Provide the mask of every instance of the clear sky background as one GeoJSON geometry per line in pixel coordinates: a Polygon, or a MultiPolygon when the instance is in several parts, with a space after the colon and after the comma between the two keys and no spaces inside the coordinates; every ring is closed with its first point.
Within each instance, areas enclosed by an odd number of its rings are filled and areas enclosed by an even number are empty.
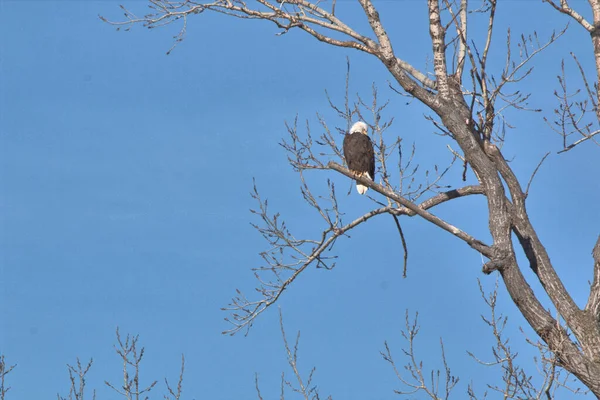
{"type": "MultiPolygon", "coordinates": [[[[0,6],[0,350],[16,368],[9,378],[11,400],[39,399],[68,394],[67,363],[95,358],[87,383],[100,399],[117,398],[103,383],[104,379],[119,384],[121,364],[113,349],[115,329],[139,335],[146,352],[141,382],[160,381],[150,398],[162,398],[164,376],[175,382],[182,352],[187,357],[183,399],[255,399],[254,374],[258,373],[264,398],[278,398],[281,371],[289,375],[275,307],[259,317],[249,335],[224,336],[226,314],[220,308],[226,306],[238,288],[253,296],[254,278],[250,269],[262,264],[258,253],[268,246],[249,224],[259,222],[248,210],[257,206],[250,196],[253,176],[273,211],[280,211],[292,230],[314,238],[323,226],[301,198],[298,179],[278,142],[287,135],[283,124],[296,116],[316,126],[315,113],[320,112],[331,126],[346,127],[328,108],[325,90],[337,101],[343,101],[346,57],[351,59],[351,93],[368,97],[373,81],[380,87],[380,97],[391,100],[387,115],[396,119],[388,135],[416,144],[422,170],[450,160],[446,144],[423,119],[424,108],[386,89],[389,76],[376,60],[355,51],[332,48],[296,31],[279,37],[274,25],[256,21],[244,21],[207,13],[190,18],[186,40],[167,56],[179,26],[149,31],[136,26],[131,32],[119,32],[99,20],[98,13],[116,21],[122,16],[118,1],[1,1],[0,6]]],[[[482,258],[457,239],[417,219],[402,219],[410,250],[409,277],[402,280],[401,248],[392,218],[380,216],[336,244],[337,267],[331,271],[309,268],[280,300],[289,336],[301,329],[300,368],[306,375],[314,365],[321,394],[340,399],[391,399],[399,385],[390,366],[378,354],[387,339],[400,365],[405,310],[418,311],[421,328],[416,349],[427,370],[440,367],[439,337],[444,337],[448,364],[461,379],[455,398],[465,398],[466,383],[473,381],[479,390],[498,376],[498,369],[480,367],[466,355],[467,349],[490,361],[492,338],[479,315],[487,312],[477,290],[477,277],[491,290],[497,278],[480,274],[482,258]]],[[[536,59],[534,73],[519,89],[534,91],[530,104],[546,113],[511,113],[514,126],[503,151],[525,183],[545,151],[554,151],[540,171],[528,199],[531,216],[561,277],[579,304],[585,305],[592,268],[591,249],[598,235],[600,194],[598,148],[588,144],[558,157],[561,138],[546,127],[541,116],[551,116],[561,59],[573,50],[588,68],[593,67],[589,36],[575,25],[558,43],[536,59]]],[[[376,2],[399,55],[423,70],[431,67],[425,2],[397,0],[376,2]]],[[[542,39],[567,21],[539,1],[501,1],[498,12],[498,28],[492,60],[497,72],[503,60],[506,27],[510,24],[514,36],[536,30],[542,39]]],[[[438,207],[435,212],[481,239],[488,240],[483,199],[471,198],[438,207]]],[[[368,199],[346,191],[352,184],[331,170],[309,174],[316,191],[323,192],[328,178],[338,183],[340,205],[349,221],[374,207],[368,199]]],[[[526,325],[500,285],[500,310],[510,316],[508,330],[524,364],[536,352],[525,345],[518,327],[526,325]]],[[[338,1],[338,11],[361,30],[367,25],[353,3],[338,1]]],[[[145,1],[124,2],[133,12],[146,13],[145,1]]],[[[460,185],[461,168],[452,170],[447,184],[460,185]]]]}

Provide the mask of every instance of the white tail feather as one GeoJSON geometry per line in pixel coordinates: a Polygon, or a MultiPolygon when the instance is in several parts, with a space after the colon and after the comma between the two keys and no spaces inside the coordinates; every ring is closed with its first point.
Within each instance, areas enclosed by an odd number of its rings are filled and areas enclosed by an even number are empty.
{"type": "Polygon", "coordinates": [[[359,194],[363,195],[363,194],[367,192],[368,188],[368,187],[361,184],[357,183],[356,187],[359,194]]]}
{"type": "MultiPolygon", "coordinates": [[[[358,193],[362,195],[367,192],[369,188],[368,187],[357,182],[356,188],[357,188],[358,193]]],[[[361,176],[365,176],[372,180],[372,178],[368,172],[365,172],[361,174],[361,176]]]]}

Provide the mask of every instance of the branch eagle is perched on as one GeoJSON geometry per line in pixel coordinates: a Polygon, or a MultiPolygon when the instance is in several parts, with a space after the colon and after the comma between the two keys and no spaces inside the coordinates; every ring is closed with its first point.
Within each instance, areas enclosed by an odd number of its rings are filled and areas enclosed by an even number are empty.
{"type": "MultiPolygon", "coordinates": [[[[359,121],[352,126],[349,133],[345,135],[343,143],[343,150],[345,159],[349,169],[359,176],[365,176],[372,180],[375,178],[375,157],[373,145],[368,135],[368,127],[365,122],[359,121]]],[[[359,194],[364,194],[369,188],[357,182],[356,186],[359,194]]]]}

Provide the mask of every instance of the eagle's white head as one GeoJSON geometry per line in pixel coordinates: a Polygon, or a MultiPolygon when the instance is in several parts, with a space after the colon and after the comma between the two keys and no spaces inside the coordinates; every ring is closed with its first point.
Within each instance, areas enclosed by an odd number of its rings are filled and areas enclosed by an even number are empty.
{"type": "Polygon", "coordinates": [[[368,127],[366,123],[362,121],[360,121],[353,124],[350,130],[350,133],[357,133],[368,134],[368,127]]]}

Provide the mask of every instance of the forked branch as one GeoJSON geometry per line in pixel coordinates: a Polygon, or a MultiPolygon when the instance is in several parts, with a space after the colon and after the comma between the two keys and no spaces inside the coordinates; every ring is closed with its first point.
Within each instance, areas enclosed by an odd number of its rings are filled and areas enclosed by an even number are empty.
{"type": "Polygon", "coordinates": [[[139,400],[141,396],[151,391],[157,383],[156,379],[146,387],[140,387],[140,370],[141,364],[144,354],[144,348],[139,348],[138,343],[139,335],[131,336],[127,334],[124,340],[122,339],[118,327],[116,331],[117,341],[117,345],[114,346],[116,352],[122,360],[123,366],[123,383],[114,385],[105,380],[105,384],[119,394],[129,400],[139,400]]]}
{"type": "MultiPolygon", "coordinates": [[[[70,387],[69,394],[67,398],[57,395],[58,400],[84,400],[86,383],[86,377],[93,363],[93,358],[84,366],[78,357],[76,361],[76,366],[74,366],[67,364],[67,366],[69,373],[70,387]]],[[[92,390],[92,400],[96,400],[96,391],[92,390]]]]}
{"type": "Polygon", "coordinates": [[[594,30],[594,26],[588,22],[585,18],[570,6],[567,0],[560,0],[560,4],[552,0],[541,0],[549,4],[553,7],[553,8],[562,13],[569,16],[579,24],[590,33],[594,30]]]}
{"type": "Polygon", "coordinates": [[[348,177],[356,180],[362,184],[395,201],[421,217],[466,242],[469,246],[476,250],[488,258],[492,258],[493,254],[492,248],[484,243],[438,217],[421,208],[403,197],[376,183],[365,177],[358,177],[349,170],[333,162],[329,162],[328,167],[348,177]]]}

